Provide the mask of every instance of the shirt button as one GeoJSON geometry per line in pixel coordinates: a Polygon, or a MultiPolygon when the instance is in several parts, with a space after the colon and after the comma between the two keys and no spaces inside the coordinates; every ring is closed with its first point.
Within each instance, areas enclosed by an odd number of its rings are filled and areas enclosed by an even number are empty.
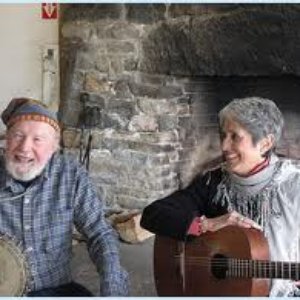
{"type": "Polygon", "coordinates": [[[32,247],[28,247],[26,250],[28,251],[26,252],[32,252],[33,250],[33,248],[32,247]]]}
{"type": "Polygon", "coordinates": [[[32,227],[29,225],[25,225],[24,228],[26,230],[28,230],[32,227]]]}
{"type": "Polygon", "coordinates": [[[30,202],[29,198],[25,198],[24,201],[25,204],[28,204],[30,202]]]}

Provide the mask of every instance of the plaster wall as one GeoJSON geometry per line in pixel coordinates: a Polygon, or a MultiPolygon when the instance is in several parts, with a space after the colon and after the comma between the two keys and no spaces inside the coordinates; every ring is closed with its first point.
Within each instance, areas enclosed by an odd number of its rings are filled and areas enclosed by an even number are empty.
{"type": "MultiPolygon", "coordinates": [[[[28,3],[26,4],[0,4],[0,37],[1,41],[0,60],[0,110],[1,112],[12,97],[26,96],[41,99],[43,98],[49,102],[51,97],[51,103],[47,103],[54,107],[58,106],[59,99],[58,54],[58,19],[46,20],[41,18],[41,3],[28,3]],[[49,49],[53,49],[52,54],[54,55],[49,59],[49,49]]],[[[4,127],[2,123],[0,125],[0,131],[3,131],[4,127]]]]}

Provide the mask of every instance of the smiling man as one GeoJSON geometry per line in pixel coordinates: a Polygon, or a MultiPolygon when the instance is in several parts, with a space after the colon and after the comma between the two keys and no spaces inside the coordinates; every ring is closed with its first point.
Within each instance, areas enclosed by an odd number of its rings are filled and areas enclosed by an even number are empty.
{"type": "Polygon", "coordinates": [[[120,265],[116,234],[104,217],[104,203],[97,195],[85,169],[69,157],[58,153],[60,136],[60,127],[56,116],[45,105],[38,101],[25,98],[18,98],[11,101],[2,115],[2,119],[7,128],[5,153],[0,162],[0,233],[16,241],[25,254],[29,268],[28,289],[28,296],[92,296],[90,292],[77,283],[73,282],[71,276],[72,238],[73,224],[87,239],[87,244],[90,256],[95,264],[100,275],[100,296],[128,296],[127,274],[120,265]]]}

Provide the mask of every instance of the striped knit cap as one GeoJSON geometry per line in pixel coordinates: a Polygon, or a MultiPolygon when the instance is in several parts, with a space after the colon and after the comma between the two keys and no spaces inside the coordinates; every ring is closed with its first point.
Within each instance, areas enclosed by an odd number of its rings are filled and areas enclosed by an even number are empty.
{"type": "Polygon", "coordinates": [[[36,121],[45,122],[52,126],[56,131],[60,131],[60,127],[55,113],[49,110],[47,106],[40,101],[28,98],[16,98],[11,100],[7,107],[3,112],[1,116],[3,122],[8,128],[12,126],[16,123],[23,120],[29,120],[36,121]]]}

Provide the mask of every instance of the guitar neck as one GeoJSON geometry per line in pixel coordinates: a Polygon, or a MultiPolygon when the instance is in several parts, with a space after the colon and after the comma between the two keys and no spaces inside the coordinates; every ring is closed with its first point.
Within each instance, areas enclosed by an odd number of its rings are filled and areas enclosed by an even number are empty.
{"type": "Polygon", "coordinates": [[[259,260],[255,260],[237,259],[229,258],[227,262],[227,268],[226,277],[236,277],[259,278],[270,278],[287,279],[300,280],[300,264],[292,262],[284,262],[259,260]]]}

